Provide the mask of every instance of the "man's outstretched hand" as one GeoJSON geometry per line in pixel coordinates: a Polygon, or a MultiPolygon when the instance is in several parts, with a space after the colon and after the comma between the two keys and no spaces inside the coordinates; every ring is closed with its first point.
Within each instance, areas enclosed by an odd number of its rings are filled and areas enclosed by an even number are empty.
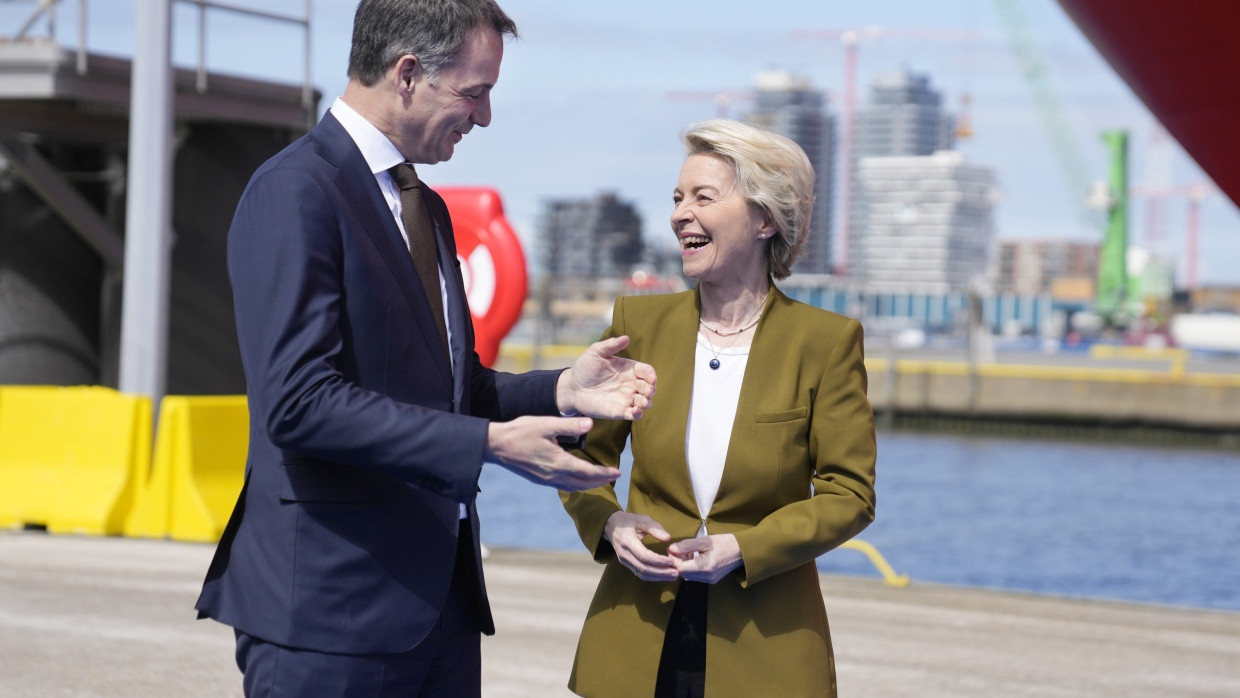
{"type": "Polygon", "coordinates": [[[598,418],[633,420],[638,419],[651,404],[655,391],[656,375],[653,366],[615,355],[629,345],[628,336],[619,336],[595,343],[565,371],[559,377],[556,387],[556,405],[563,414],[580,414],[598,418]]]}
{"type": "Polygon", "coordinates": [[[497,463],[532,482],[566,491],[579,491],[595,488],[615,481],[620,475],[620,470],[597,465],[568,454],[555,440],[559,436],[578,437],[590,430],[593,421],[584,417],[541,417],[525,416],[506,422],[491,422],[488,427],[485,461],[497,463]]]}

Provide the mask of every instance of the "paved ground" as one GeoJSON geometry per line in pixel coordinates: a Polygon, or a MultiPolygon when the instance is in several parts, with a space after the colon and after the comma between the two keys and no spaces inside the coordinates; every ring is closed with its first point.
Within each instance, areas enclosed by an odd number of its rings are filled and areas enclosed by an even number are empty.
{"type": "MultiPolygon", "coordinates": [[[[823,587],[836,645],[841,693],[845,698],[1102,697],[1142,698],[1240,696],[1240,614],[1073,600],[917,584],[905,589],[887,588],[874,578],[824,577],[823,587]]],[[[240,697],[239,676],[232,662],[232,631],[209,621],[195,621],[192,607],[212,546],[114,538],[63,537],[31,532],[0,532],[0,695],[4,698],[108,697],[145,698],[240,697]]],[[[500,635],[484,640],[484,695],[489,698],[562,697],[578,629],[599,571],[595,564],[578,554],[498,550],[486,564],[500,635]]]]}

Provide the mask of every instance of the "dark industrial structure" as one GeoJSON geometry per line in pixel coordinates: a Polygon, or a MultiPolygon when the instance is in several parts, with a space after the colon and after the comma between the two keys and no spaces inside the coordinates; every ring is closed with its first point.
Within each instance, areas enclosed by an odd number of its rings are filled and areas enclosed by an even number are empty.
{"type": "MultiPolygon", "coordinates": [[[[117,386],[118,376],[129,138],[131,61],[68,49],[53,39],[23,37],[0,39],[0,384],[94,385],[117,386]]],[[[273,83],[176,69],[174,101],[171,268],[167,392],[173,394],[227,394],[244,392],[225,266],[225,240],[234,206],[254,169],[305,131],[317,112],[317,96],[305,86],[273,83]]]]}

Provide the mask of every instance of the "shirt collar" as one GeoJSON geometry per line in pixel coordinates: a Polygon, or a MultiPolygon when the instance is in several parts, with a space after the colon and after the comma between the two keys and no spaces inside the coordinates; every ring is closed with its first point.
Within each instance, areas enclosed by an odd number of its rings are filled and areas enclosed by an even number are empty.
{"type": "Polygon", "coordinates": [[[376,127],[341,99],[337,97],[329,110],[357,145],[373,174],[384,172],[396,165],[405,162],[405,158],[388,138],[376,127]]]}

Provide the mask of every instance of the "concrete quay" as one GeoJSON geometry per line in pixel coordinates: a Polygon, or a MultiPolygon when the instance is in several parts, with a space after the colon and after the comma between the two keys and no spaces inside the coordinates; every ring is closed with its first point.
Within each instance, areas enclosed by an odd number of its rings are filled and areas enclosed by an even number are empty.
{"type": "MultiPolygon", "coordinates": [[[[835,643],[841,696],[870,698],[1073,697],[1219,697],[1240,695],[1240,613],[1049,597],[917,583],[902,589],[886,587],[876,578],[826,576],[822,584],[835,643]]],[[[0,531],[0,696],[7,698],[103,697],[152,698],[232,698],[241,695],[239,674],[232,661],[232,630],[210,621],[195,621],[192,605],[214,546],[154,540],[66,536],[0,531]]],[[[581,553],[494,550],[485,566],[500,634],[483,640],[484,697],[509,698],[569,696],[565,686],[580,625],[600,568],[581,553]]]]}
{"type": "MultiPolygon", "coordinates": [[[[867,356],[868,397],[882,425],[925,422],[948,426],[961,419],[974,431],[1004,433],[1003,429],[987,428],[986,424],[1007,423],[1181,431],[1201,434],[1199,441],[1240,450],[1240,359],[1223,357],[1195,357],[1184,349],[1146,350],[1135,347],[1103,347],[1107,352],[1042,354],[1027,352],[1004,352],[974,365],[961,352],[929,350],[876,351],[867,356]]],[[[496,366],[502,370],[515,371],[566,366],[584,350],[585,346],[530,346],[505,344],[496,366]]],[[[1072,435],[1073,430],[1051,430],[1047,434],[1072,435]]]]}

